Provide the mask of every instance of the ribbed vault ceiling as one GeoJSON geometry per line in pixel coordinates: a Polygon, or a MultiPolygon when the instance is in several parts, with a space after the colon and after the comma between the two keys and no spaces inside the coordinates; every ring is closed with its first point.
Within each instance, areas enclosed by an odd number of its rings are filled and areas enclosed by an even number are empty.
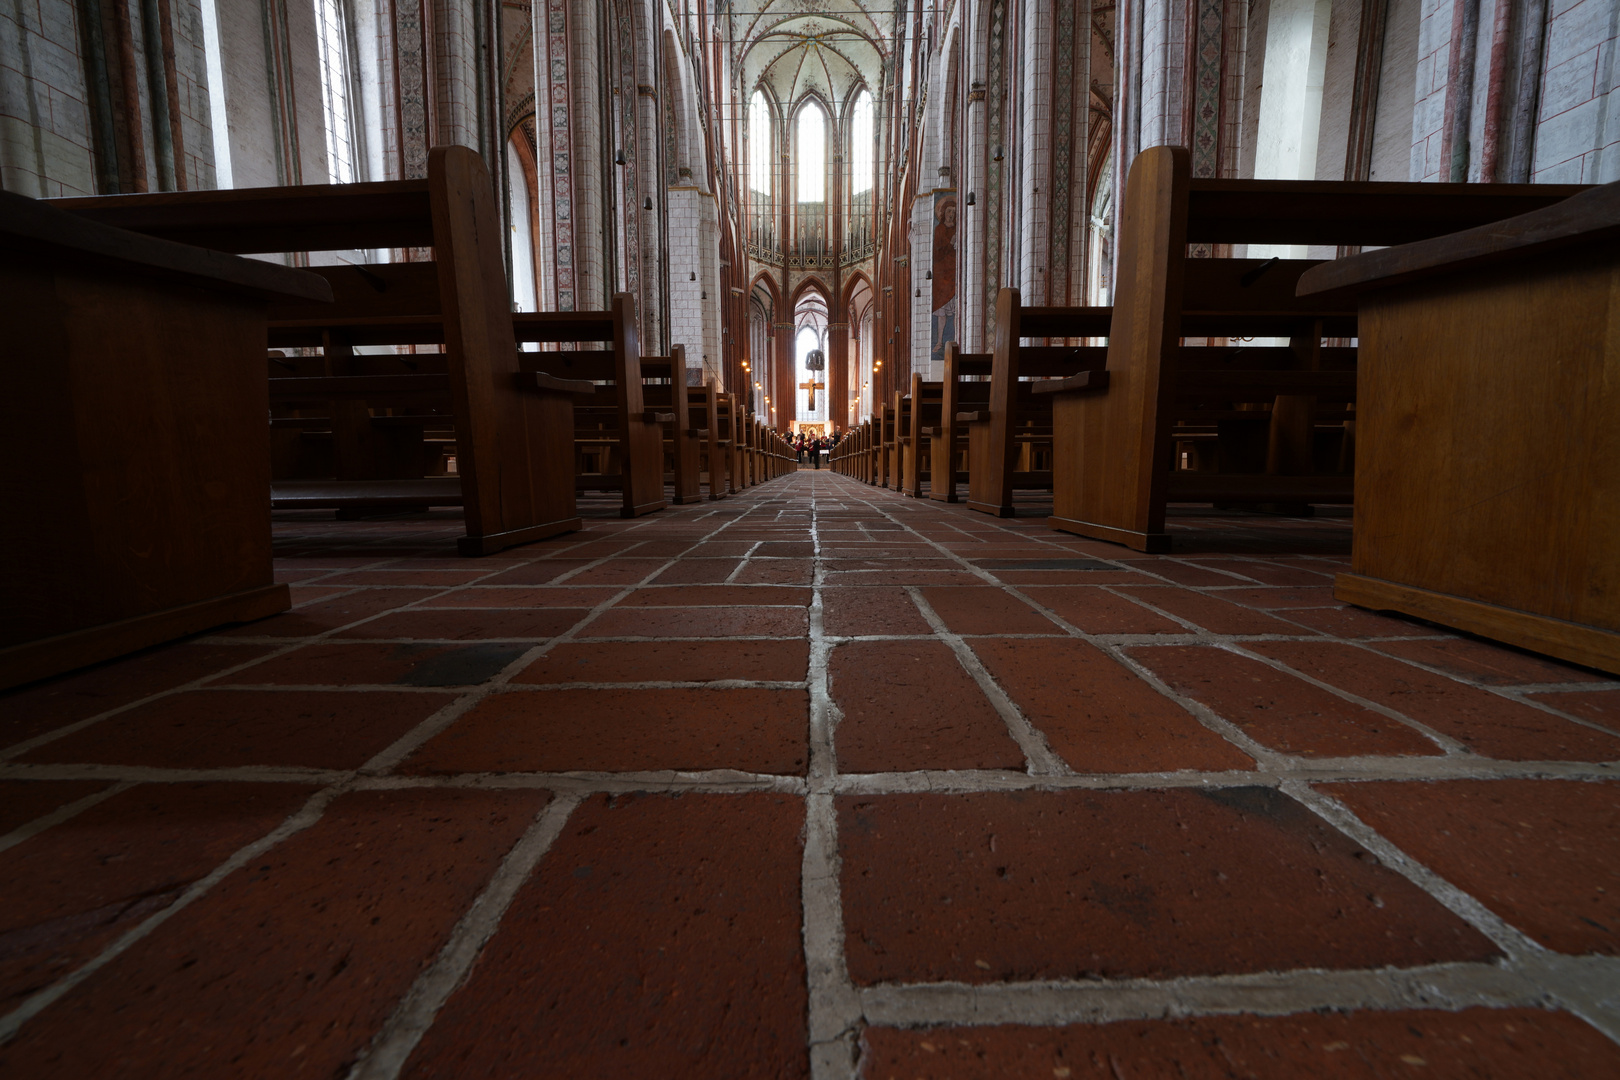
{"type": "Polygon", "coordinates": [[[735,68],[743,74],[745,95],[762,83],[778,102],[791,104],[812,93],[831,103],[840,114],[855,89],[863,85],[876,92],[880,86],[882,70],[894,24],[893,8],[865,0],[754,0],[731,9],[735,68]]]}

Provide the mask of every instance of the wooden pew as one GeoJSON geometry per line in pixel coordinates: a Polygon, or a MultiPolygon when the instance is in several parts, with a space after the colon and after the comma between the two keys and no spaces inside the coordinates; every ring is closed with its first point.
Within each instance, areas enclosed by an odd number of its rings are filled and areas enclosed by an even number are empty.
{"type": "Polygon", "coordinates": [[[0,192],[0,332],[4,332],[7,385],[0,412],[20,459],[7,468],[0,514],[0,688],[15,686],[226,623],[256,620],[290,607],[289,589],[272,578],[268,446],[262,426],[268,402],[262,364],[268,302],[288,296],[319,304],[332,296],[327,283],[316,275],[118,230],[16,194],[0,192]]]}
{"type": "Polygon", "coordinates": [[[663,481],[674,489],[670,501],[678,505],[702,501],[700,471],[703,439],[707,438],[707,430],[702,425],[703,416],[694,426],[683,346],[675,345],[669,357],[642,357],[641,362],[644,401],[649,412],[670,416],[663,429],[663,481]]]}
{"type": "Polygon", "coordinates": [[[388,385],[343,383],[283,387],[283,399],[349,400],[363,404],[347,412],[357,422],[371,403],[446,394],[455,420],[458,476],[440,481],[378,481],[308,487],[285,495],[279,505],[376,506],[456,503],[464,506],[467,533],[457,543],[463,555],[485,554],[579,528],[572,483],[571,398],[581,387],[521,380],[493,190],[483,162],[469,149],[448,145],[429,152],[429,179],[359,184],[145,194],[54,200],[55,205],[93,220],[221,251],[259,253],[433,247],[436,261],[313,268],[331,284],[336,301],[329,309],[293,301],[273,307],[268,343],[272,348],[324,348],[330,361],[320,379],[367,378],[351,372],[356,348],[369,345],[442,345],[445,369],[386,376],[388,385]]]}
{"type": "Polygon", "coordinates": [[[902,400],[898,424],[898,440],[900,444],[900,491],[913,498],[922,498],[922,483],[932,481],[931,434],[940,425],[943,383],[923,380],[920,373],[913,373],[910,393],[902,400]]]}
{"type": "Polygon", "coordinates": [[[1611,183],[1545,209],[1468,231],[1322,264],[1300,278],[1298,293],[1311,299],[1353,296],[1359,308],[1361,398],[1356,447],[1357,485],[1351,572],[1337,575],[1335,597],[1363,607],[1400,612],[1620,675],[1620,305],[1620,183],[1611,183]]]}
{"type": "MultiPolygon", "coordinates": [[[[578,385],[579,380],[589,381],[591,388],[574,396],[573,422],[575,451],[606,448],[613,469],[585,476],[576,469],[575,490],[605,490],[622,492],[621,517],[634,517],[664,509],[664,425],[675,422],[673,410],[648,406],[643,359],[639,354],[634,298],[628,293],[615,294],[610,312],[570,313],[524,313],[513,316],[516,336],[523,342],[609,344],[609,349],[526,352],[519,354],[526,378],[544,374],[550,379],[535,379],[535,386],[578,385]]],[[[671,366],[665,357],[656,377],[667,379],[671,366]]]]}
{"type": "MultiPolygon", "coordinates": [[[[1321,339],[1355,337],[1356,311],[1347,302],[1295,297],[1294,285],[1314,261],[1302,259],[1208,259],[1187,257],[1188,244],[1369,245],[1399,243],[1552,205],[1583,188],[1551,185],[1384,184],[1191,179],[1187,150],[1156,146],[1133,162],[1121,206],[1118,281],[1110,327],[1106,386],[1088,383],[1050,387],[1054,401],[1054,528],[1151,551],[1169,550],[1163,519],[1167,501],[1276,505],[1285,508],[1352,500],[1351,475],[1317,470],[1315,441],[1325,422],[1343,426],[1355,397],[1355,378],[1349,354],[1323,354],[1321,339]],[[1177,422],[1191,419],[1214,431],[1226,466],[1217,471],[1177,469],[1173,449],[1177,422]],[[1289,338],[1288,353],[1187,348],[1183,338],[1289,338]]],[[[1037,336],[1062,333],[1062,325],[1032,326],[1021,332],[1037,336]]],[[[1183,425],[1190,445],[1202,433],[1183,425]]]]}
{"type": "Polygon", "coordinates": [[[988,409],[992,355],[961,353],[957,342],[946,342],[944,349],[944,370],[940,388],[939,420],[936,425],[922,427],[921,432],[928,438],[931,467],[929,499],[953,503],[958,501],[958,486],[967,480],[967,423],[958,418],[963,411],[973,414],[988,409]]]}
{"type": "Polygon", "coordinates": [[[956,423],[967,425],[969,448],[968,508],[1002,517],[1014,516],[1013,491],[1020,489],[1047,489],[1053,485],[1051,467],[1039,468],[1052,453],[1052,399],[1037,391],[1055,386],[1099,385],[1107,380],[1101,370],[1106,362],[1106,349],[1084,346],[1023,346],[1022,337],[1093,337],[1107,331],[1109,308],[1022,308],[1017,290],[1003,289],[997,297],[997,324],[986,406],[954,413],[956,423]]]}
{"type": "Polygon", "coordinates": [[[724,435],[721,425],[721,396],[712,380],[707,380],[703,386],[690,388],[688,398],[692,427],[701,433],[699,444],[701,450],[700,477],[706,477],[708,500],[719,500],[728,494],[728,472],[726,451],[729,447],[729,439],[724,435]]]}

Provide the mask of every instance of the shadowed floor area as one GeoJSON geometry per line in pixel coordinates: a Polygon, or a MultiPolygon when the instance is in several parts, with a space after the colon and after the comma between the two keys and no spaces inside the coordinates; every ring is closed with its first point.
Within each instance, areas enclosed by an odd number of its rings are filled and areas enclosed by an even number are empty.
{"type": "Polygon", "coordinates": [[[475,561],[455,556],[456,514],[344,523],[320,514],[277,515],[278,567],[295,609],[0,696],[0,1073],[20,1076],[801,1076],[834,1077],[1617,1076],[1620,1065],[1620,680],[1332,599],[1332,575],[1349,564],[1350,519],[1183,511],[1170,518],[1177,553],[1156,557],[1047,530],[1038,503],[1005,521],[806,470],[729,498],[621,521],[611,499],[583,502],[584,531],[475,561]]]}

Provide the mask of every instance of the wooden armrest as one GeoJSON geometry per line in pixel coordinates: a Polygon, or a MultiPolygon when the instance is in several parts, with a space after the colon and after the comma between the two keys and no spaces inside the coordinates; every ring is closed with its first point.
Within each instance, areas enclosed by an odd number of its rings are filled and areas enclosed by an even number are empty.
{"type": "Polygon", "coordinates": [[[570,394],[593,395],[597,388],[594,383],[587,380],[565,379],[543,372],[514,372],[514,383],[522,390],[546,391],[570,394]]]}
{"type": "Polygon", "coordinates": [[[673,423],[676,415],[672,412],[661,412],[654,409],[646,409],[643,415],[643,419],[647,422],[652,423],[673,423]]]}
{"type": "Polygon", "coordinates": [[[959,412],[956,415],[956,422],[962,422],[971,423],[990,420],[990,412],[987,410],[977,410],[979,411],[959,412]]]}
{"type": "Polygon", "coordinates": [[[707,428],[699,429],[694,428],[688,430],[687,434],[689,438],[700,440],[707,440],[709,433],[707,428]]]}
{"type": "Polygon", "coordinates": [[[1085,371],[1062,379],[1045,379],[1034,382],[1031,386],[1031,392],[1035,394],[1047,394],[1063,392],[1084,392],[1104,390],[1109,384],[1109,372],[1105,371],[1085,371]]]}

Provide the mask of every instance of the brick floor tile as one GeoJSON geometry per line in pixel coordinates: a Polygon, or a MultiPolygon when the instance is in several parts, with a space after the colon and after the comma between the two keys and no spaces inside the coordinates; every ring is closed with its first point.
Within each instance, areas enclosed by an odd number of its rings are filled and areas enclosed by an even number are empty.
{"type": "Polygon", "coordinates": [[[4,835],[62,807],[110,787],[112,781],[98,780],[0,780],[0,835],[4,835]]]}
{"type": "Polygon", "coordinates": [[[984,584],[983,579],[970,572],[958,570],[941,571],[927,570],[897,570],[893,571],[829,571],[825,576],[825,584],[833,586],[941,586],[960,585],[971,586],[984,584]]]}
{"type": "Polygon", "coordinates": [[[1192,587],[1225,586],[1241,585],[1245,580],[1225,573],[1219,573],[1205,567],[1166,559],[1128,555],[1122,552],[1116,557],[1134,569],[1163,578],[1180,585],[1192,587]]]}
{"type": "Polygon", "coordinates": [[[973,639],[971,646],[990,673],[1062,758],[1078,772],[1139,772],[1196,769],[1213,770],[1253,768],[1252,760],[1119,663],[1087,643],[1076,640],[1017,640],[973,639]]]}
{"type": "Polygon", "coordinates": [[[1109,585],[1154,584],[1153,579],[1141,574],[1120,570],[1062,571],[1048,571],[991,569],[997,581],[1018,586],[1109,585]]]}
{"type": "Polygon", "coordinates": [[[748,554],[756,545],[754,541],[722,540],[700,543],[694,546],[686,553],[685,558],[739,558],[748,554]]]}
{"type": "Polygon", "coordinates": [[[693,540],[666,538],[660,539],[645,539],[630,552],[636,559],[645,558],[668,559],[677,557],[689,552],[694,545],[693,540]]]}
{"type": "Polygon", "coordinates": [[[485,585],[505,585],[514,586],[547,584],[559,577],[588,565],[590,559],[582,557],[564,559],[546,559],[515,567],[481,583],[485,585]]]}
{"type": "Polygon", "coordinates": [[[1266,585],[1276,586],[1331,587],[1334,570],[1326,567],[1315,569],[1302,566],[1288,566],[1248,559],[1223,559],[1219,560],[1204,560],[1203,564],[1212,569],[1221,570],[1247,577],[1266,585]]]}
{"type": "Polygon", "coordinates": [[[407,570],[394,567],[354,571],[328,579],[331,584],[349,586],[421,586],[433,588],[443,588],[466,584],[488,575],[493,568],[481,569],[429,569],[407,570]]]}
{"type": "Polygon", "coordinates": [[[1411,637],[1431,636],[1438,632],[1435,627],[1413,620],[1374,613],[1351,607],[1333,607],[1278,610],[1278,614],[1287,620],[1324,633],[1346,638],[1411,637]]]}
{"type": "Polygon", "coordinates": [[[440,608],[537,608],[541,607],[592,608],[614,596],[620,591],[610,587],[581,587],[555,586],[524,588],[488,587],[480,586],[457,590],[428,600],[419,605],[419,609],[440,608]]]}
{"type": "Polygon", "coordinates": [[[934,588],[922,590],[924,597],[952,632],[965,635],[1029,634],[1064,634],[1062,629],[1018,598],[992,586],[934,588]]]}
{"type": "Polygon", "coordinates": [[[803,639],[726,642],[671,641],[564,643],[556,646],[513,678],[517,683],[552,684],[579,682],[705,682],[725,680],[804,681],[807,672],[809,643],[803,639]]]}
{"type": "Polygon", "coordinates": [[[808,694],[801,690],[731,689],[567,690],[500,693],[487,698],[407,760],[401,770],[410,773],[686,770],[731,769],[780,774],[802,774],[807,759],[808,694]]]}
{"type": "Polygon", "coordinates": [[[240,847],[271,832],[316,790],[302,785],[187,783],[143,785],[122,792],[0,854],[0,1002],[15,1004],[72,971],[145,918],[171,904],[190,885],[213,870],[240,847]]]}
{"type": "Polygon", "coordinates": [[[827,634],[843,636],[890,634],[931,634],[931,629],[905,591],[897,586],[874,586],[870,587],[830,587],[823,589],[823,627],[827,634]]]}
{"type": "Polygon", "coordinates": [[[296,638],[314,636],[431,597],[436,590],[416,588],[366,588],[353,591],[347,595],[321,601],[223,632],[227,636],[238,636],[296,638]]]}
{"type": "Polygon", "coordinates": [[[736,569],[742,560],[735,558],[705,558],[701,559],[682,559],[654,578],[652,583],[660,585],[704,583],[723,583],[736,569]]]}
{"type": "Polygon", "coordinates": [[[1280,660],[1301,672],[1395,710],[1461,742],[1480,755],[1512,760],[1555,760],[1600,761],[1620,759],[1620,738],[1586,728],[1525,705],[1350,645],[1328,642],[1251,642],[1248,648],[1280,660]]]}
{"type": "Polygon", "coordinates": [[[342,587],[306,586],[292,585],[289,590],[290,599],[294,607],[298,607],[349,591],[342,587]]]}
{"type": "Polygon", "coordinates": [[[636,590],[618,604],[619,608],[672,606],[687,607],[710,606],[722,607],[764,605],[781,606],[809,606],[812,598],[811,589],[787,587],[707,585],[676,588],[647,588],[636,590]]]}
{"type": "Polygon", "coordinates": [[[1374,646],[1379,652],[1438,668],[1449,674],[1487,685],[1516,685],[1540,683],[1575,683],[1608,681],[1608,677],[1573,665],[1480,640],[1452,637],[1447,639],[1380,643],[1374,646]]]}
{"type": "Polygon", "coordinates": [[[425,687],[475,685],[488,680],[530,647],[522,644],[483,644],[462,646],[430,644],[351,644],[322,642],[300,648],[242,670],[222,681],[223,685],[271,685],[318,686],[384,684],[425,687]]]}
{"type": "Polygon", "coordinates": [[[1320,1077],[1329,1080],[1369,1080],[1405,1076],[1507,1080],[1576,1080],[1620,1073],[1620,1048],[1575,1016],[1537,1009],[1475,1009],[1457,1012],[1425,1011],[1310,1013],[1282,1017],[1228,1016],[1038,1028],[1015,1025],[911,1030],[869,1027],[863,1034],[860,1076],[868,1080],[902,1077],[923,1080],[996,1080],[1009,1077],[1115,1080],[1122,1078],[1320,1077]]]}
{"type": "Polygon", "coordinates": [[[1340,799],[1383,835],[1545,946],[1561,952],[1620,955],[1620,783],[1519,779],[1392,783],[1388,782],[1324,785],[1322,789],[1340,799]]]}
{"type": "Polygon", "coordinates": [[[737,583],[748,584],[810,585],[813,581],[813,565],[808,561],[750,559],[743,566],[734,579],[737,583]]]}
{"type": "Polygon", "coordinates": [[[1319,588],[1299,587],[1286,587],[1251,589],[1223,589],[1220,594],[1225,599],[1251,607],[1270,610],[1305,608],[1338,607],[1339,603],[1332,597],[1331,585],[1319,588]]]}
{"type": "Polygon", "coordinates": [[[178,643],[27,686],[0,696],[0,745],[10,745],[269,654],[271,648],[259,645],[227,645],[178,643]]]}
{"type": "Polygon", "coordinates": [[[845,643],[833,651],[830,660],[830,691],[843,715],[834,734],[840,770],[856,773],[929,769],[1024,769],[1025,757],[1008,733],[1005,724],[947,646],[935,641],[845,643]]]}
{"type": "Polygon", "coordinates": [[[407,1078],[459,1076],[607,1076],[808,1077],[806,976],[801,947],[800,877],[802,802],[778,795],[595,796],[578,809],[533,878],[518,895],[468,982],[450,999],[406,1066],[407,1078]]]}
{"type": "Polygon", "coordinates": [[[890,557],[877,554],[864,558],[824,558],[823,563],[828,572],[881,571],[886,574],[916,571],[958,571],[961,567],[954,560],[940,558],[890,557]]]}
{"type": "Polygon", "coordinates": [[[569,584],[588,585],[611,585],[622,586],[633,585],[652,575],[667,563],[668,559],[643,559],[631,557],[620,557],[597,565],[581,572],[569,579],[569,584]]]}
{"type": "Polygon", "coordinates": [[[1122,590],[1154,606],[1195,624],[1212,633],[1226,635],[1284,634],[1299,635],[1304,632],[1298,627],[1264,613],[1239,606],[1217,596],[1174,587],[1141,587],[1122,590]]]}
{"type": "Polygon", "coordinates": [[[1191,632],[1188,628],[1127,599],[1095,587],[1030,587],[1019,590],[1085,633],[1096,634],[1185,634],[1191,632]]]}
{"type": "Polygon", "coordinates": [[[766,541],[751,553],[755,557],[807,559],[814,555],[814,543],[807,541],[766,541]]]}
{"type": "Polygon", "coordinates": [[[1442,752],[1433,741],[1407,726],[1249,658],[1209,646],[1156,646],[1133,648],[1129,652],[1175,690],[1201,702],[1260,743],[1274,750],[1309,757],[1329,757],[1370,755],[1437,755],[1442,752]]]}
{"type": "Polygon", "coordinates": [[[838,801],[848,966],[856,983],[1155,977],[1307,968],[1359,968],[1486,960],[1498,954],[1488,940],[1299,804],[1270,787],[1198,791],[1034,792],[951,795],[841,796],[838,801]]]}
{"type": "Polygon", "coordinates": [[[0,1072],[17,1076],[343,1076],[441,945],[502,858],[547,799],[543,792],[437,791],[352,793],[335,801],[318,823],[254,860],[34,1019],[0,1053],[0,1072]]]}
{"type": "Polygon", "coordinates": [[[799,637],[808,633],[808,615],[804,609],[759,607],[721,608],[620,608],[605,612],[579,632],[579,638],[612,637],[799,637]]]}
{"type": "Polygon", "coordinates": [[[1620,690],[1607,690],[1575,693],[1556,693],[1532,695],[1532,699],[1615,730],[1620,730],[1620,690]]]}
{"type": "Polygon", "coordinates": [[[97,762],[172,768],[207,768],[249,766],[296,766],[337,769],[357,768],[454,698],[450,694],[385,692],[198,690],[159,699],[39,747],[18,759],[31,762],[97,762]]]}
{"type": "Polygon", "coordinates": [[[576,608],[450,610],[437,608],[396,612],[361,624],[340,634],[343,638],[387,638],[460,640],[549,638],[564,633],[584,617],[588,609],[576,608]]]}

